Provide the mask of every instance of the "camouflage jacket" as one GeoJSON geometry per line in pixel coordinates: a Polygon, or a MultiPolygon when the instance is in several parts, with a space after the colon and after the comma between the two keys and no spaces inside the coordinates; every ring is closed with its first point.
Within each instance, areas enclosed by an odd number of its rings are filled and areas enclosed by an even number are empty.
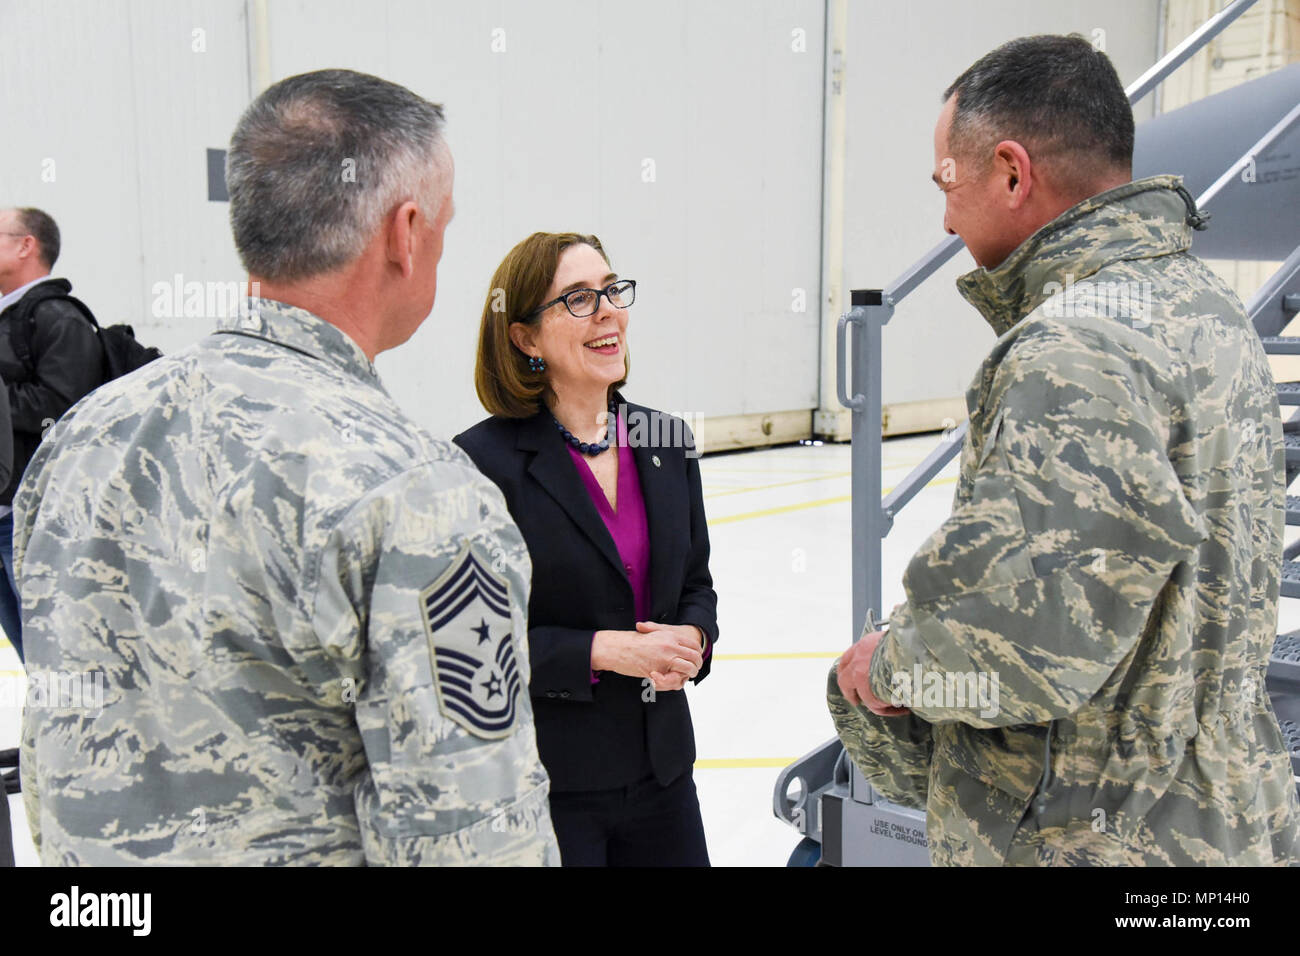
{"type": "Polygon", "coordinates": [[[911,707],[906,717],[881,718],[847,705],[830,679],[830,703],[842,740],[865,776],[887,798],[926,809],[931,861],[937,864],[1267,864],[1300,861],[1295,783],[1263,678],[1276,632],[1285,489],[1282,431],[1273,379],[1258,337],[1234,294],[1189,252],[1193,205],[1176,177],[1154,177],[1118,187],[1078,204],[1028,238],[1000,267],[963,275],[958,287],[1000,336],[967,393],[969,421],[952,515],[911,559],[904,576],[905,596],[871,662],[872,692],[911,707]]]}
{"type": "Polygon", "coordinates": [[[531,562],[499,491],[450,443],[434,440],[407,418],[384,391],[371,362],[349,336],[306,311],[268,300],[250,300],[248,314],[233,317],[196,345],[104,386],[74,407],[44,438],[16,496],[14,537],[31,680],[23,720],[21,771],[30,826],[44,864],[370,864],[559,863],[548,807],[548,781],[536,748],[529,695],[526,621],[531,562]]]}

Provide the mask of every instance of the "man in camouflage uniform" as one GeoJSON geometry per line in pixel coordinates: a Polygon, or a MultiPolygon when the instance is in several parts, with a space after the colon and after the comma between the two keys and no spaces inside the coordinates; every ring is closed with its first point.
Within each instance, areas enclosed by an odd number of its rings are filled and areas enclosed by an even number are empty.
{"type": "Polygon", "coordinates": [[[403,88],[363,74],[332,70],[288,78],[250,105],[232,139],[227,172],[236,245],[261,295],[198,344],[102,388],[71,411],[40,446],[18,495],[17,550],[32,677],[102,674],[102,700],[30,699],[24,717],[21,768],[29,823],[44,864],[559,864],[529,702],[525,610],[531,573],[527,550],[498,490],[450,443],[434,440],[402,413],[378,382],[373,356],[408,339],[432,307],[443,234],[452,213],[452,162],[441,137],[442,111],[403,88]],[[339,179],[349,159],[358,174],[339,179]]]}
{"type": "Polygon", "coordinates": [[[952,516],[916,553],[903,575],[907,601],[892,612],[888,632],[867,634],[843,656],[829,678],[828,701],[842,741],[865,778],[887,799],[925,809],[933,864],[1272,864],[1300,862],[1295,783],[1263,678],[1276,631],[1284,499],[1284,450],[1274,383],[1260,342],[1235,295],[1187,249],[1202,218],[1177,177],[1160,176],[1131,183],[1132,116],[1110,62],[1079,37],[1036,37],[1013,41],[979,61],[950,87],[936,133],[936,181],[947,195],[946,228],[962,236],[980,266],[957,286],[1000,336],[968,391],[969,424],[952,516]],[[971,700],[977,676],[997,691],[971,700]]]}

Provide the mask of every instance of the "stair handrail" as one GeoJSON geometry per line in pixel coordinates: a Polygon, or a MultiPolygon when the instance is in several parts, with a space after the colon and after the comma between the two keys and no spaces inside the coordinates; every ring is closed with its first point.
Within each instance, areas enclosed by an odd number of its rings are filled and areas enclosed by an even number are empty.
{"type": "Polygon", "coordinates": [[[1198,209],[1202,208],[1214,199],[1236,176],[1242,172],[1271,145],[1291,128],[1300,118],[1300,104],[1298,104],[1225,170],[1223,174],[1196,199],[1198,209]]]}

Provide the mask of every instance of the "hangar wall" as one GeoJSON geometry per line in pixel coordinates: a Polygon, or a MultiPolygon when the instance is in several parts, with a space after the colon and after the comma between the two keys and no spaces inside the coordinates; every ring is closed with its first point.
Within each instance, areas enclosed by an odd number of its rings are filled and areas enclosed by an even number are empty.
{"type": "MultiPolygon", "coordinates": [[[[6,159],[0,166],[0,202],[43,207],[57,217],[66,237],[58,269],[107,321],[130,321],[145,340],[171,351],[207,334],[211,309],[184,308],[180,288],[193,281],[220,288],[243,277],[230,240],[225,204],[207,198],[206,150],[224,147],[241,110],[264,83],[307,69],[342,65],[388,76],[445,105],[457,168],[457,218],[450,229],[433,316],[408,345],[378,359],[385,382],[400,404],[435,434],[449,435],[483,416],[472,388],[473,347],[488,279],[508,247],[535,229],[594,231],[605,241],[617,269],[641,282],[632,317],[630,397],[692,417],[707,448],[806,438],[819,407],[834,425],[833,329],[848,289],[883,285],[941,238],[942,199],[929,181],[932,129],[942,89],[977,56],[1015,34],[1075,31],[1100,38],[1127,83],[1155,60],[1158,0],[985,0],[907,4],[846,0],[837,56],[825,57],[828,0],[579,0],[462,2],[409,0],[367,5],[340,0],[101,0],[0,0],[0,77],[15,94],[4,108],[6,159]],[[836,149],[843,172],[842,230],[830,233],[822,179],[836,149]],[[828,141],[823,119],[842,96],[844,137],[828,141]],[[60,50],[86,50],[86,69],[60,69],[60,50]]],[[[964,252],[902,307],[885,333],[885,401],[897,431],[934,427],[954,411],[991,334],[951,284],[972,263],[964,252]]]]}
{"type": "Polygon", "coordinates": [[[621,273],[640,280],[630,328],[630,398],[666,409],[706,417],[814,407],[817,402],[823,4],[820,0],[609,2],[586,0],[356,4],[347,0],[213,0],[163,5],[139,0],[49,3],[8,0],[0,5],[0,69],[7,89],[21,91],[6,108],[5,140],[15,150],[0,172],[0,202],[44,207],[61,223],[67,242],[58,270],[105,320],[131,320],[141,337],[170,351],[197,339],[213,324],[211,315],[154,315],[155,287],[195,281],[220,284],[242,277],[229,235],[225,204],[207,199],[205,149],[222,147],[258,83],[330,65],[379,73],[445,105],[456,166],[457,216],[450,229],[433,316],[407,346],[380,357],[377,365],[394,397],[434,434],[450,435],[483,417],[471,384],[477,326],[492,270],[512,245],[534,230],[595,232],[621,273]],[[56,66],[70,36],[94,51],[94,62],[72,72],[56,66]],[[46,157],[57,161],[53,178],[42,178],[46,157]]]}

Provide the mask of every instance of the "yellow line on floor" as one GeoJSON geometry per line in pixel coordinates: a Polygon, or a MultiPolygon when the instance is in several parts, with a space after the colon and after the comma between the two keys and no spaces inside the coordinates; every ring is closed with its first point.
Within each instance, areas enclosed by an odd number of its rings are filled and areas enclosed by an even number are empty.
{"type": "Polygon", "coordinates": [[[827,474],[838,469],[786,468],[738,469],[730,469],[718,467],[709,467],[706,459],[706,465],[701,469],[702,475],[706,478],[718,475],[759,475],[768,476],[781,473],[806,475],[815,474],[827,474]]]}
{"type": "Polygon", "coordinates": [[[697,759],[694,765],[695,769],[744,769],[767,768],[784,768],[795,761],[798,757],[776,757],[772,758],[731,758],[697,759]]]}
{"type": "Polygon", "coordinates": [[[713,660],[739,661],[752,660],[814,659],[826,659],[838,657],[843,651],[834,652],[800,652],[778,653],[728,654],[716,654],[712,656],[713,660]]]}
{"type": "MultiPolygon", "coordinates": [[[[833,504],[851,501],[851,495],[843,495],[834,497],[805,502],[714,518],[708,520],[709,527],[755,518],[771,516],[833,504]]],[[[957,477],[954,476],[932,480],[926,487],[956,483],[957,477]]],[[[893,488],[884,489],[885,494],[892,492],[893,488]]]]}
{"type": "MultiPolygon", "coordinates": [[[[734,474],[759,475],[769,475],[782,472],[809,475],[829,475],[839,473],[834,470],[826,470],[807,468],[789,468],[745,469],[725,468],[720,467],[707,467],[703,469],[705,476],[734,474]]],[[[894,461],[886,460],[882,462],[882,470],[910,469],[921,463],[925,459],[914,459],[905,461],[894,461]]]]}
{"type": "Polygon", "coordinates": [[[704,493],[703,497],[707,499],[743,493],[747,493],[805,483],[843,478],[851,476],[851,471],[829,473],[815,477],[802,478],[762,485],[744,487],[704,493]]]}
{"type": "Polygon", "coordinates": [[[712,519],[708,521],[710,527],[749,519],[777,515],[832,504],[847,502],[851,500],[851,495],[844,495],[831,498],[823,499],[749,512],[712,519]]]}

